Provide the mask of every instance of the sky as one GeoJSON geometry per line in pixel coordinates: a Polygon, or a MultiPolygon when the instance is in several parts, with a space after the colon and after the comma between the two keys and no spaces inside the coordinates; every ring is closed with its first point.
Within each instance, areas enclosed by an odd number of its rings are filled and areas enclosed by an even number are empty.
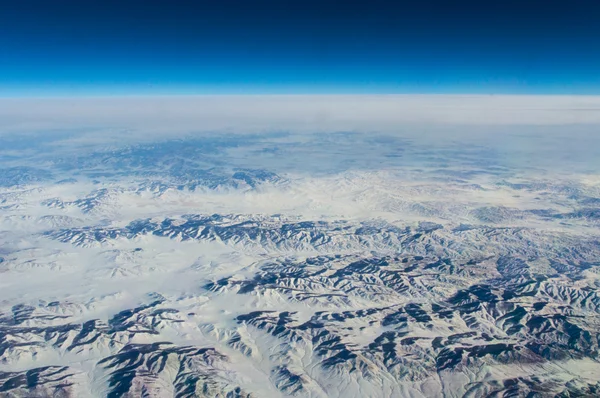
{"type": "Polygon", "coordinates": [[[0,96],[181,94],[332,93],[349,94],[374,93],[578,94],[600,94],[600,2],[595,0],[461,1],[422,0],[418,1],[357,1],[221,0],[217,1],[93,0],[21,0],[2,3],[0,14],[0,96]]]}

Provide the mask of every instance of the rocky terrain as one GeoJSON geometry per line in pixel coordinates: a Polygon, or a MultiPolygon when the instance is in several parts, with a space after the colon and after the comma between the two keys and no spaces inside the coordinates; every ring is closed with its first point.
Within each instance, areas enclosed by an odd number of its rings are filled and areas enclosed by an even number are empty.
{"type": "MultiPolygon", "coordinates": [[[[390,397],[572,397],[600,395],[600,180],[590,173],[548,177],[548,172],[521,170],[460,149],[422,153],[418,159],[430,159],[425,169],[410,162],[394,168],[393,145],[411,146],[403,141],[369,140],[364,145],[366,153],[384,145],[386,162],[378,169],[365,164],[320,174],[295,172],[293,167],[235,164],[235,151],[288,151],[287,143],[269,148],[281,135],[209,141],[173,141],[64,156],[56,153],[41,157],[37,165],[4,158],[0,185],[0,396],[13,397],[390,397]],[[450,158],[463,167],[441,168],[450,158]]],[[[354,159],[345,155],[336,166],[354,159]]]]}

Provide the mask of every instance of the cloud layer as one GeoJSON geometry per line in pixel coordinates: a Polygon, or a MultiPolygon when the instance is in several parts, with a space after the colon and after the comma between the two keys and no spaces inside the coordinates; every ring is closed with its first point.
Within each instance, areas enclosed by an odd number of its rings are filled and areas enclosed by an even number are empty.
{"type": "Polygon", "coordinates": [[[0,126],[3,133],[66,128],[98,128],[143,130],[147,133],[168,133],[225,130],[238,133],[282,130],[289,131],[397,131],[399,126],[414,125],[539,125],[600,124],[600,96],[504,96],[412,95],[272,95],[268,96],[205,96],[171,97],[59,98],[36,99],[30,98],[0,99],[0,126]]]}

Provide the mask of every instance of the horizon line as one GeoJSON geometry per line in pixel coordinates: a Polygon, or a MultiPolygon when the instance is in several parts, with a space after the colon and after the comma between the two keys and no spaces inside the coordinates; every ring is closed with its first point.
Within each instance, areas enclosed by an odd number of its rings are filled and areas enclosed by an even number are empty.
{"type": "Polygon", "coordinates": [[[73,93],[65,94],[39,95],[4,95],[0,92],[0,100],[13,99],[65,99],[72,98],[91,99],[114,98],[179,98],[208,97],[455,97],[457,98],[474,97],[562,97],[593,98],[600,97],[600,93],[594,94],[560,93],[479,93],[475,92],[455,93],[446,93],[442,92],[436,93],[372,93],[356,92],[340,93],[336,92],[326,93],[275,93],[271,92],[257,93],[246,93],[242,92],[220,93],[217,92],[213,93],[136,93],[80,94],[73,93]]]}

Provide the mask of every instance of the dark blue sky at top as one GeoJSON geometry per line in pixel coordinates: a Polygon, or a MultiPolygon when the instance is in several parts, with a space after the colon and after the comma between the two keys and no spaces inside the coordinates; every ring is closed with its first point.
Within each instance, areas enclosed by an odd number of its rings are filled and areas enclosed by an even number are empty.
{"type": "Polygon", "coordinates": [[[62,0],[0,0],[0,95],[182,93],[331,92],[434,93],[559,93],[600,94],[600,1],[595,0],[419,1],[288,1],[216,0],[212,1],[62,0]]]}

